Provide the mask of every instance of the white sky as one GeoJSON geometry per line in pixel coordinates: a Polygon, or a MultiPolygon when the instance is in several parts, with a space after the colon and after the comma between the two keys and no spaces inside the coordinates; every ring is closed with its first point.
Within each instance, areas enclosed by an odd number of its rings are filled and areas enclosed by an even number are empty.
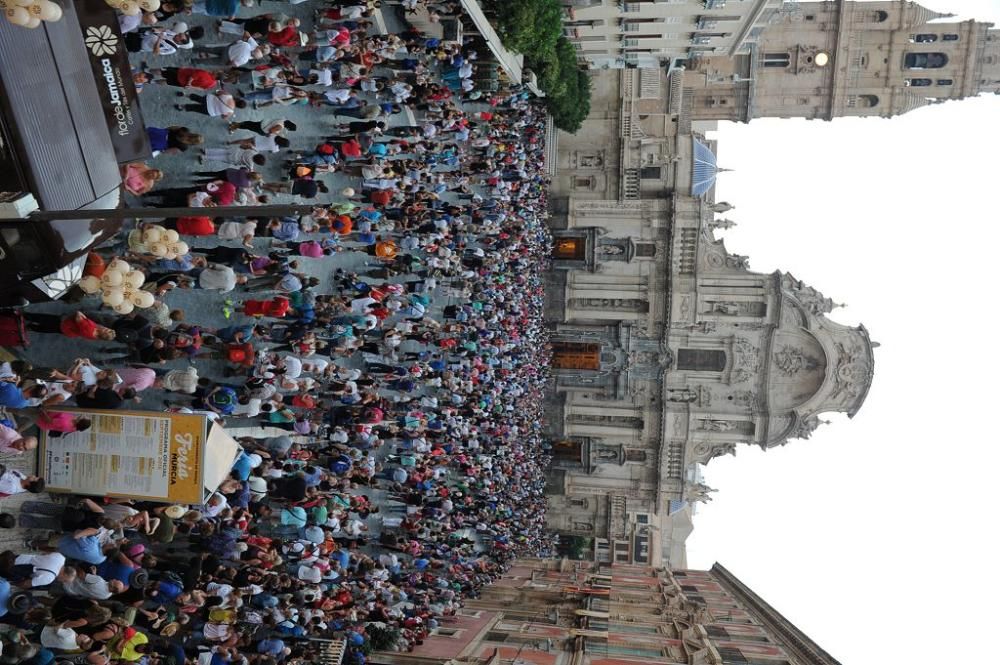
{"type": "MultiPolygon", "coordinates": [[[[997,403],[1000,363],[995,348],[1000,308],[997,295],[1000,237],[995,198],[1000,187],[1000,98],[992,95],[917,110],[894,119],[839,119],[832,122],[760,119],[745,125],[724,124],[717,133],[720,165],[737,171],[720,175],[717,197],[737,206],[727,216],[740,224],[725,235],[729,251],[749,255],[752,270],[784,270],[848,306],[831,317],[845,324],[863,323],[882,346],[876,350],[875,380],[865,405],[853,420],[837,415],[810,438],[768,452],[740,445],[737,456],[715,459],[705,468],[706,483],[719,489],[712,503],[701,506],[688,547],[690,568],[706,568],[719,561],[845,665],[996,662],[982,641],[995,632],[995,599],[1000,593],[1000,517],[1000,407],[997,403]]],[[[1000,24],[1000,0],[940,0],[929,7],[1000,24]]]]}

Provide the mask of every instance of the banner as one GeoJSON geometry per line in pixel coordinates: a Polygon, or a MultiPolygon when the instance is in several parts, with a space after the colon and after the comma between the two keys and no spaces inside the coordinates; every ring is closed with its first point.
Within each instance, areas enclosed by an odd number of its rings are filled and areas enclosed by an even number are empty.
{"type": "Polygon", "coordinates": [[[43,434],[41,441],[41,474],[48,490],[105,496],[116,496],[165,502],[199,504],[203,499],[203,458],[208,426],[207,417],[200,415],[131,411],[90,411],[78,409],[52,409],[90,418],[92,424],[88,430],[51,437],[43,434]]]}
{"type": "Polygon", "coordinates": [[[105,118],[118,162],[123,163],[144,159],[152,155],[142,117],[127,51],[115,11],[102,0],[77,0],[75,6],[83,36],[86,50],[101,100],[103,114],[105,118]]]}

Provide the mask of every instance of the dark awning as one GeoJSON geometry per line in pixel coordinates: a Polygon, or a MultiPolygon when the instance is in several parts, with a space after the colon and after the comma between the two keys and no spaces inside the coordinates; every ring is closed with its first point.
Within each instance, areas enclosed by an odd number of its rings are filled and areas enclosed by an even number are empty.
{"type": "Polygon", "coordinates": [[[31,30],[0,21],[0,108],[5,126],[25,177],[42,209],[61,210],[95,207],[112,208],[118,205],[121,180],[117,161],[76,13],[71,3],[60,3],[65,14],[61,20],[31,30]]]}

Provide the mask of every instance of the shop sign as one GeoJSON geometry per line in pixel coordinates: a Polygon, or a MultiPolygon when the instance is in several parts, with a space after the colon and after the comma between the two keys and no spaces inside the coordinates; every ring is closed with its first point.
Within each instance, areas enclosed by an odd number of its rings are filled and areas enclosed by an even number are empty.
{"type": "Polygon", "coordinates": [[[132,76],[128,55],[115,11],[102,0],[78,0],[75,5],[86,49],[101,100],[103,114],[107,123],[114,150],[118,161],[122,163],[148,158],[151,153],[132,76]]]}

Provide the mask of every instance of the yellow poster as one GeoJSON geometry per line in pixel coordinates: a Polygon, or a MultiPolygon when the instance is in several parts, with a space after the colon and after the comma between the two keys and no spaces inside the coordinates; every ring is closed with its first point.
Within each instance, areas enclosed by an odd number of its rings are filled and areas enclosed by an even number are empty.
{"type": "Polygon", "coordinates": [[[198,503],[202,502],[202,460],[207,430],[207,419],[200,415],[131,411],[106,411],[74,409],[57,409],[88,416],[93,423],[88,430],[53,437],[43,434],[41,442],[41,474],[50,490],[105,496],[116,496],[167,502],[198,503]]]}

